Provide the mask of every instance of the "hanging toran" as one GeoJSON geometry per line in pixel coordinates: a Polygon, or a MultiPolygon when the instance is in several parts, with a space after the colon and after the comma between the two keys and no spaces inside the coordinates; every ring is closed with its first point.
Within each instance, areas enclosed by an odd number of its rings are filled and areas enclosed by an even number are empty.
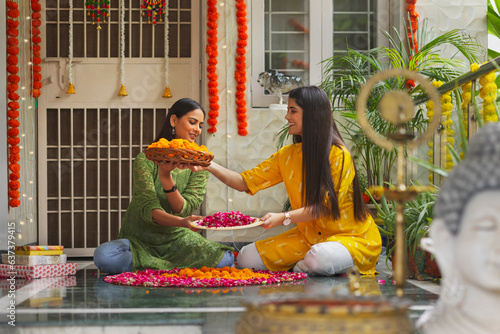
{"type": "Polygon", "coordinates": [[[162,22],[162,17],[164,13],[164,8],[166,7],[165,2],[165,0],[143,0],[143,5],[142,3],[141,7],[143,10],[142,14],[143,16],[147,16],[148,20],[148,23],[156,24],[158,22],[162,22]],[[157,19],[158,16],[158,21],[157,19]]]}
{"type": "Polygon", "coordinates": [[[87,15],[91,17],[93,25],[97,24],[97,29],[100,30],[101,28],[101,23],[106,23],[106,19],[109,15],[109,8],[110,0],[86,0],[87,15]]]}

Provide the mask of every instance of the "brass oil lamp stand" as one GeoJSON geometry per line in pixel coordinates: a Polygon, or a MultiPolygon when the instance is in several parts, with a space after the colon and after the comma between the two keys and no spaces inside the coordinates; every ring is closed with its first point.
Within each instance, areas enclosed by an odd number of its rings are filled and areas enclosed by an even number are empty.
{"type": "Polygon", "coordinates": [[[369,139],[379,146],[389,151],[397,148],[397,184],[384,192],[384,196],[396,202],[395,261],[393,268],[393,277],[395,281],[397,297],[403,297],[406,278],[406,260],[404,208],[404,202],[413,200],[421,190],[415,187],[410,189],[404,183],[404,178],[406,167],[404,148],[413,149],[430,139],[438,128],[441,114],[441,103],[440,94],[427,79],[418,73],[402,69],[394,69],[378,73],[366,82],[359,95],[357,102],[357,114],[359,123],[369,139]],[[405,82],[409,79],[420,84],[434,104],[434,117],[429,123],[425,132],[418,137],[411,133],[407,133],[404,126],[415,117],[415,106],[411,97],[401,90],[392,90],[386,93],[379,102],[378,109],[381,117],[396,127],[395,132],[384,134],[377,133],[370,125],[366,115],[366,105],[372,88],[379,82],[392,77],[397,77],[405,82]]]}

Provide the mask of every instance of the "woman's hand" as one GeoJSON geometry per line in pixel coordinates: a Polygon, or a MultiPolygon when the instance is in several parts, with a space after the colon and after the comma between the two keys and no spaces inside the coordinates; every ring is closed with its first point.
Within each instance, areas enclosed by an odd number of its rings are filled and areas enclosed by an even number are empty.
{"type": "Polygon", "coordinates": [[[178,163],[176,162],[168,162],[170,161],[162,162],[160,163],[155,161],[158,167],[158,171],[160,176],[168,176],[173,169],[177,168],[178,163]]]}
{"type": "Polygon", "coordinates": [[[282,225],[283,222],[285,218],[283,213],[268,213],[265,215],[260,219],[264,221],[264,223],[260,226],[267,229],[270,229],[274,227],[282,225]]]}
{"type": "Polygon", "coordinates": [[[199,229],[196,228],[191,225],[192,222],[203,219],[205,217],[194,215],[190,215],[192,216],[185,217],[182,221],[182,227],[186,227],[195,232],[197,232],[199,229]]]}
{"type": "Polygon", "coordinates": [[[187,169],[188,167],[191,171],[195,172],[204,171],[202,170],[207,170],[208,168],[208,166],[206,167],[199,165],[194,165],[190,163],[188,164],[187,165],[187,169]]]}

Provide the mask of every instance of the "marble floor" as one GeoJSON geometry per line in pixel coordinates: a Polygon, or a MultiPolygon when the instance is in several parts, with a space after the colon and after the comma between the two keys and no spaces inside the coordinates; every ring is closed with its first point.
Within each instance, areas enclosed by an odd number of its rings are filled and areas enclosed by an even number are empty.
{"type": "MultiPolygon", "coordinates": [[[[15,327],[8,325],[9,318],[4,315],[0,323],[0,333],[49,333],[53,334],[108,333],[126,334],[131,333],[165,334],[172,333],[193,333],[216,334],[235,333],[238,321],[246,310],[244,302],[275,295],[302,294],[309,296],[349,296],[348,280],[345,276],[333,277],[310,277],[304,282],[288,283],[277,286],[252,286],[224,289],[213,288],[197,289],[128,287],[112,285],[104,282],[103,277],[107,275],[99,271],[89,259],[68,260],[67,262],[76,262],[79,267],[75,276],[33,279],[29,280],[17,279],[15,295],[15,327]]],[[[405,298],[410,304],[408,314],[412,325],[425,310],[432,308],[439,292],[439,285],[431,282],[421,282],[409,280],[405,288],[405,298]]],[[[395,287],[392,283],[391,272],[382,258],[378,266],[379,275],[366,283],[361,290],[366,295],[380,295],[391,298],[396,296],[395,287]]],[[[3,278],[0,281],[2,288],[0,300],[0,308],[5,313],[10,302],[9,290],[3,278]]]]}

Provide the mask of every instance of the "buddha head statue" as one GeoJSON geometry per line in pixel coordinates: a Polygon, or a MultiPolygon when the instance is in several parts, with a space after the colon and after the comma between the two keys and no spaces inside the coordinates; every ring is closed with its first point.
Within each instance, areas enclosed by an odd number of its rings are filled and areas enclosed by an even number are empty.
{"type": "Polygon", "coordinates": [[[465,159],[453,169],[443,183],[434,210],[434,219],[431,223],[429,244],[425,247],[433,252],[438,263],[442,276],[441,290],[438,303],[424,323],[425,333],[500,333],[500,324],[497,311],[500,306],[500,122],[486,125],[471,139],[465,159]]]}

